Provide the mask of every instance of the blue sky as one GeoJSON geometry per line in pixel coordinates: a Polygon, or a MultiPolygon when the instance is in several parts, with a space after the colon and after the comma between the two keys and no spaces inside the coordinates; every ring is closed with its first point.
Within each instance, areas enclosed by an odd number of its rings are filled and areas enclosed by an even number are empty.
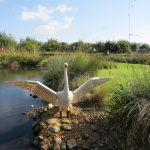
{"type": "Polygon", "coordinates": [[[34,38],[39,41],[44,42],[51,38],[57,39],[60,42],[65,42],[70,43],[82,40],[85,42],[89,42],[94,43],[100,41],[113,40],[129,40],[129,17],[130,19],[130,35],[131,33],[130,40],[132,42],[145,42],[150,44],[150,0],[91,0],[0,0],[0,32],[4,31],[8,34],[11,33],[18,42],[20,37],[24,39],[28,36],[34,38]]]}

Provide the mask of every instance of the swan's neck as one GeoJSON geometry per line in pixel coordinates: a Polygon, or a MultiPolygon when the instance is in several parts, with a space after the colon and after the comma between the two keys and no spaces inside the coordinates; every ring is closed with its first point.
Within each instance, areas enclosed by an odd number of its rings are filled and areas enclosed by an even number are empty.
{"type": "Polygon", "coordinates": [[[65,92],[69,91],[68,78],[67,72],[67,68],[65,66],[64,71],[64,78],[65,80],[64,91],[67,91],[65,92]]]}

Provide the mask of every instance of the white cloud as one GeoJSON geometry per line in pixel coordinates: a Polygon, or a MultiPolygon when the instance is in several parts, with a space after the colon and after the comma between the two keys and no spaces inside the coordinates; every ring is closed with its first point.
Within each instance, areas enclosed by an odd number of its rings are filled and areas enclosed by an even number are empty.
{"type": "Polygon", "coordinates": [[[42,20],[47,21],[53,17],[50,17],[49,14],[51,14],[55,11],[58,10],[62,13],[66,12],[67,11],[73,11],[77,12],[77,8],[75,7],[76,8],[71,7],[67,7],[67,6],[63,4],[59,4],[58,7],[54,8],[53,7],[49,8],[43,7],[45,6],[39,5],[37,7],[38,11],[37,12],[33,12],[29,11],[28,10],[26,7],[22,6],[20,6],[24,11],[23,10],[22,15],[21,17],[17,17],[18,19],[23,20],[37,19],[41,19],[42,20]]]}
{"type": "Polygon", "coordinates": [[[53,17],[48,16],[50,15],[49,14],[53,13],[53,9],[47,9],[47,8],[40,5],[38,5],[37,8],[38,8],[38,12],[29,12],[26,8],[22,6],[22,9],[24,9],[23,13],[22,11],[22,16],[20,17],[16,17],[19,19],[24,20],[37,19],[41,19],[45,21],[47,21],[53,17]]]}
{"type": "Polygon", "coordinates": [[[72,17],[68,17],[64,16],[63,19],[65,20],[65,24],[63,28],[65,29],[69,28],[69,27],[71,23],[74,18],[72,17]]]}
{"type": "Polygon", "coordinates": [[[67,7],[67,6],[63,4],[59,4],[58,7],[57,6],[55,10],[59,10],[62,14],[63,13],[66,11],[73,11],[77,12],[77,8],[75,7],[76,8],[71,7],[67,7]]]}
{"type": "Polygon", "coordinates": [[[55,32],[58,32],[61,28],[61,23],[55,20],[54,20],[50,22],[46,25],[43,25],[36,28],[35,30],[41,34],[46,34],[53,35],[54,37],[55,32]]]}
{"type": "Polygon", "coordinates": [[[56,32],[59,32],[60,30],[69,28],[69,26],[70,26],[73,19],[73,17],[68,17],[64,16],[63,18],[65,22],[64,24],[61,23],[55,20],[54,20],[50,22],[46,25],[43,25],[36,28],[35,30],[41,34],[48,34],[54,36],[56,32]]]}

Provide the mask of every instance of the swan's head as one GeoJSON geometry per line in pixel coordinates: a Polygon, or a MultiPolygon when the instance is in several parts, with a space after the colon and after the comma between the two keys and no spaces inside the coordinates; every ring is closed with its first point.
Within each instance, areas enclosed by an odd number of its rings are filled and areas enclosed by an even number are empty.
{"type": "Polygon", "coordinates": [[[66,63],[64,63],[64,68],[67,68],[68,66],[68,64],[66,63]]]}

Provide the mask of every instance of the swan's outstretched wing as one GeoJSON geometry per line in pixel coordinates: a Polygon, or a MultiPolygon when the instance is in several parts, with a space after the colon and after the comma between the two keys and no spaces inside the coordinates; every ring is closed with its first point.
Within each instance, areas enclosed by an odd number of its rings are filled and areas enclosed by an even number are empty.
{"type": "Polygon", "coordinates": [[[37,81],[5,81],[6,83],[10,83],[17,87],[20,87],[27,90],[31,92],[42,99],[48,102],[50,102],[54,104],[55,104],[56,98],[56,92],[52,90],[43,84],[37,81]]]}
{"type": "Polygon", "coordinates": [[[89,92],[97,86],[102,84],[110,80],[111,79],[113,78],[110,77],[106,78],[102,78],[96,77],[97,78],[92,78],[90,79],[78,88],[73,92],[74,96],[73,97],[73,102],[76,102],[82,98],[85,94],[89,92]]]}

